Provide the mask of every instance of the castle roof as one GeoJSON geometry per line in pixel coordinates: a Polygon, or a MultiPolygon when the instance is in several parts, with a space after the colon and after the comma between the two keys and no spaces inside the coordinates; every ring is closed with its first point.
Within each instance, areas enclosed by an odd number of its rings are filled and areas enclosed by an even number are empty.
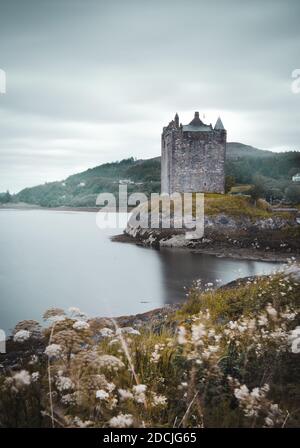
{"type": "Polygon", "coordinates": [[[218,118],[215,125],[214,129],[217,130],[224,130],[224,127],[220,117],[218,117],[218,118]]]}
{"type": "Polygon", "coordinates": [[[200,132],[206,131],[210,131],[212,130],[211,126],[207,125],[204,124],[199,117],[199,112],[195,112],[195,114],[193,120],[187,125],[183,125],[183,131],[193,132],[197,132],[202,131],[200,132]]]}

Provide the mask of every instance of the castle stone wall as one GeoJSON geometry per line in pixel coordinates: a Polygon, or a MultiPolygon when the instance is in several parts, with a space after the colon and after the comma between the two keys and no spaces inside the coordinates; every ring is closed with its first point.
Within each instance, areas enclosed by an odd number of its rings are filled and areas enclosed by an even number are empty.
{"type": "Polygon", "coordinates": [[[183,127],[176,126],[175,122],[171,122],[168,127],[164,128],[162,136],[161,180],[161,189],[163,193],[204,192],[224,193],[225,183],[226,130],[222,129],[213,129],[206,125],[205,131],[185,132],[183,127]]]}

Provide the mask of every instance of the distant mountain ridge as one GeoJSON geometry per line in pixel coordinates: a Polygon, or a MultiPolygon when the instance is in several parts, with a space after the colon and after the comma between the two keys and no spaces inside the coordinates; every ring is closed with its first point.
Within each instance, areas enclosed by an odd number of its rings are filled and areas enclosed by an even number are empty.
{"type": "MultiPolygon", "coordinates": [[[[138,159],[130,158],[115,162],[103,164],[73,175],[62,181],[52,182],[24,189],[14,196],[12,200],[50,207],[69,206],[74,207],[95,206],[96,198],[99,193],[104,192],[118,193],[119,183],[126,183],[128,187],[128,192],[139,191],[149,194],[153,192],[160,192],[160,156],[149,159],[138,159]]],[[[277,181],[276,189],[281,190],[285,188],[294,171],[300,171],[300,152],[273,153],[272,151],[263,150],[237,142],[227,142],[226,174],[234,177],[237,183],[251,183],[254,175],[258,174],[271,179],[273,183],[277,181]]]]}

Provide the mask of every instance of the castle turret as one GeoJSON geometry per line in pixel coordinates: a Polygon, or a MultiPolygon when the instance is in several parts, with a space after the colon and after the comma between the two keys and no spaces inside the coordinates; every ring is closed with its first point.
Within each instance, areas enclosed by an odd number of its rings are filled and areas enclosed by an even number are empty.
{"type": "Polygon", "coordinates": [[[177,113],[176,114],[174,119],[176,127],[179,127],[179,117],[177,113]]]}
{"type": "Polygon", "coordinates": [[[218,117],[218,118],[215,125],[214,130],[223,130],[225,129],[222,122],[220,117],[218,117]]]}

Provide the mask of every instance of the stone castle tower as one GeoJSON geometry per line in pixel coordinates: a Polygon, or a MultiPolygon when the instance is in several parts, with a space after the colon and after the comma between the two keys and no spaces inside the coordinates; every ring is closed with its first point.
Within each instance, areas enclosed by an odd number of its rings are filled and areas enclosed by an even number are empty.
{"type": "Polygon", "coordinates": [[[206,192],[217,193],[224,193],[225,189],[225,170],[226,140],[227,134],[219,117],[214,128],[210,125],[204,124],[199,117],[199,112],[195,112],[193,120],[187,125],[179,124],[179,118],[177,113],[174,119],[163,130],[161,142],[161,189],[162,193],[206,192]]]}

